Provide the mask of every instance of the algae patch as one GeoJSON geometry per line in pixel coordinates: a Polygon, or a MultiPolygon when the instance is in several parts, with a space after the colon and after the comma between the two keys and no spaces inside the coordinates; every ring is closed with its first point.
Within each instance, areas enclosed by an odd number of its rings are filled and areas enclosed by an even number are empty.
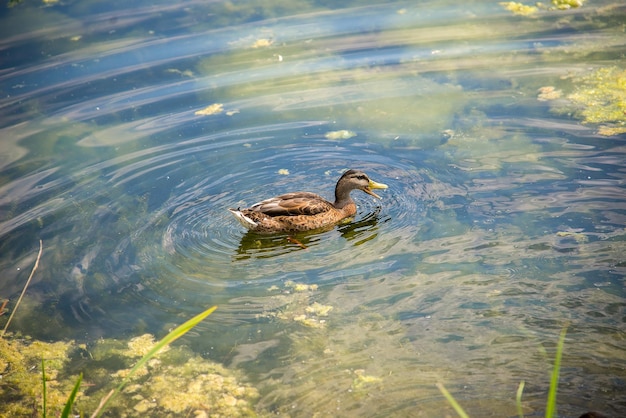
{"type": "Polygon", "coordinates": [[[603,124],[599,129],[598,133],[605,135],[615,135],[626,132],[626,70],[614,66],[599,68],[589,73],[573,79],[575,90],[567,97],[575,105],[574,116],[580,119],[586,124],[603,124]]]}
{"type": "Polygon", "coordinates": [[[560,231],[555,234],[559,237],[568,237],[572,238],[578,243],[583,243],[588,242],[588,236],[583,233],[576,231],[560,231]]]}
{"type": "MultiPolygon", "coordinates": [[[[140,373],[135,373],[122,393],[108,408],[113,413],[128,416],[168,416],[172,414],[190,416],[230,416],[237,417],[254,415],[252,403],[259,396],[256,389],[241,382],[234,372],[218,364],[200,357],[184,346],[178,346],[161,352],[149,361],[140,373]]],[[[87,378],[94,375],[101,380],[121,380],[127,376],[138,358],[143,356],[156,344],[152,334],[144,334],[125,343],[112,340],[101,340],[93,347],[92,352],[96,368],[84,374],[87,378]]],[[[109,391],[109,385],[94,388],[86,393],[76,404],[81,411],[94,411],[98,401],[109,391]]]]}
{"type": "Polygon", "coordinates": [[[271,318],[275,318],[284,321],[291,322],[295,322],[308,327],[317,328],[323,328],[326,324],[326,318],[333,309],[333,306],[325,305],[311,301],[313,294],[319,287],[314,284],[310,285],[291,281],[286,281],[283,290],[277,286],[270,287],[267,291],[274,292],[279,291],[280,293],[273,296],[271,305],[258,317],[271,318]]]}
{"type": "MultiPolygon", "coordinates": [[[[50,343],[25,339],[0,339],[0,372],[2,376],[0,398],[0,416],[43,416],[42,406],[43,402],[41,362],[44,358],[46,371],[46,408],[48,416],[59,416],[76,380],[79,369],[84,371],[84,379],[73,412],[87,415],[96,409],[101,399],[122,379],[127,375],[133,365],[157,343],[151,334],[145,334],[127,341],[103,339],[91,346],[79,345],[72,341],[50,343]]],[[[227,416],[231,417],[256,416],[252,405],[258,397],[257,389],[242,382],[235,372],[199,356],[184,346],[178,346],[159,353],[157,357],[151,359],[140,373],[136,373],[123,391],[108,407],[111,416],[141,417],[146,416],[227,416]]]]}
{"type": "Polygon", "coordinates": [[[510,11],[516,15],[527,16],[534,14],[540,10],[535,6],[530,6],[515,2],[502,2],[498,3],[506,9],[506,10],[510,11]]]}
{"type": "Polygon", "coordinates": [[[325,134],[325,138],[332,140],[344,139],[348,139],[353,137],[357,135],[353,131],[347,130],[339,130],[337,131],[330,131],[325,134]]]}
{"type": "Polygon", "coordinates": [[[198,356],[194,356],[185,349],[174,349],[162,356],[159,361],[149,363],[150,377],[138,377],[135,384],[129,385],[124,391],[130,398],[131,408],[140,413],[148,412],[153,413],[158,411],[179,414],[183,413],[198,416],[249,416],[254,415],[250,402],[258,397],[256,389],[240,383],[236,377],[221,365],[209,362],[198,356]]]}
{"type": "Polygon", "coordinates": [[[375,384],[381,383],[382,379],[376,376],[366,375],[364,369],[358,369],[353,372],[355,376],[351,386],[353,390],[363,390],[370,385],[375,384]]]}
{"type": "Polygon", "coordinates": [[[516,15],[523,16],[530,16],[534,15],[541,10],[566,10],[574,8],[582,7],[584,0],[552,0],[552,6],[548,6],[538,2],[533,6],[511,1],[507,2],[500,2],[499,4],[507,10],[516,15]]]}
{"type": "Polygon", "coordinates": [[[59,416],[62,410],[73,385],[73,380],[62,377],[62,372],[69,360],[69,355],[76,347],[73,342],[66,343],[62,342],[50,343],[25,339],[17,339],[11,340],[0,337],[0,373],[1,377],[0,408],[0,416],[42,416],[42,373],[41,366],[43,357],[46,371],[47,410],[48,416],[59,416]]]}
{"type": "Polygon", "coordinates": [[[562,91],[557,89],[553,86],[545,86],[538,89],[538,93],[537,100],[542,101],[547,101],[556,100],[562,97],[562,91]]]}
{"type": "Polygon", "coordinates": [[[567,9],[582,7],[584,0],[552,0],[552,4],[556,9],[563,10],[569,10],[567,9]]]}
{"type": "Polygon", "coordinates": [[[206,116],[218,114],[222,113],[224,109],[223,108],[223,104],[217,103],[215,103],[195,112],[194,114],[200,116],[206,116]]]}

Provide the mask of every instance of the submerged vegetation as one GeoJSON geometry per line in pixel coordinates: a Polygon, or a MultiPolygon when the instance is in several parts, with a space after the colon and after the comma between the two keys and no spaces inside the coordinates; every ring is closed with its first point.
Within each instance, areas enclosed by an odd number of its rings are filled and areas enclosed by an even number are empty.
{"type": "MultiPolygon", "coordinates": [[[[168,349],[158,356],[147,360],[145,369],[129,368],[114,369],[108,365],[130,365],[140,357],[145,358],[158,344],[150,333],[132,339],[127,343],[110,340],[100,342],[89,352],[96,367],[91,373],[102,378],[108,375],[114,379],[120,379],[127,384],[121,391],[125,396],[117,399],[109,405],[108,409],[116,411],[116,415],[136,416],[192,413],[196,416],[247,416],[252,414],[252,402],[258,395],[256,389],[241,382],[236,373],[216,363],[204,359],[183,346],[168,349]]],[[[93,387],[77,403],[78,410],[95,410],[98,401],[107,395],[106,387],[93,387]]]]}
{"type": "Polygon", "coordinates": [[[45,368],[48,416],[59,416],[71,391],[75,378],[65,374],[72,355],[81,349],[73,342],[60,342],[50,343],[11,336],[8,338],[0,338],[0,374],[2,375],[0,397],[0,416],[14,417],[29,416],[42,416],[42,373],[41,366],[43,357],[45,368]]]}
{"type": "Polygon", "coordinates": [[[284,321],[298,323],[308,327],[317,328],[323,328],[326,324],[326,318],[333,309],[333,307],[328,305],[323,305],[317,302],[313,302],[313,293],[317,291],[318,287],[316,284],[310,285],[286,281],[283,290],[274,285],[267,290],[272,293],[281,290],[279,294],[273,294],[271,298],[270,309],[259,315],[259,317],[274,318],[284,321]]]}
{"type": "MultiPolygon", "coordinates": [[[[563,352],[567,328],[562,329],[558,342],[550,382],[544,418],[553,418],[557,416],[557,393],[561,364],[561,360],[563,352]]],[[[437,387],[446,399],[461,418],[469,418],[469,416],[462,407],[448,391],[443,384],[437,382],[437,387]]],[[[516,404],[519,418],[524,418],[522,403],[522,393],[526,382],[521,381],[516,394],[516,404]]],[[[585,417],[587,416],[601,418],[603,415],[593,412],[582,415],[585,417]]]]}
{"type": "Polygon", "coordinates": [[[554,9],[561,10],[567,10],[573,8],[577,8],[582,6],[585,0],[552,0],[550,5],[546,5],[540,2],[537,2],[532,5],[528,5],[518,2],[501,2],[500,5],[514,14],[524,16],[529,16],[534,15],[541,10],[550,10],[554,9]]]}
{"type": "Polygon", "coordinates": [[[626,132],[626,70],[615,66],[599,68],[573,79],[575,90],[568,97],[575,106],[574,114],[586,124],[599,124],[598,133],[607,136],[616,135],[626,132]]]}
{"type": "Polygon", "coordinates": [[[571,80],[569,88],[571,92],[567,94],[553,86],[546,86],[539,88],[537,99],[541,101],[552,102],[552,112],[559,114],[566,114],[580,120],[587,125],[598,125],[597,133],[604,136],[614,136],[626,132],[626,69],[615,66],[596,68],[567,78],[571,80]]]}
{"type": "Polygon", "coordinates": [[[80,412],[95,411],[92,416],[98,416],[106,409],[114,412],[116,416],[168,415],[186,413],[199,417],[218,416],[231,417],[254,416],[252,405],[258,394],[255,388],[241,382],[236,373],[216,363],[204,359],[183,346],[166,349],[168,345],[213,312],[216,307],[212,307],[178,327],[157,343],[149,333],[126,342],[102,339],[89,347],[72,341],[49,343],[21,338],[0,338],[0,371],[2,375],[2,395],[0,399],[0,416],[69,416],[72,409],[80,412]],[[78,367],[85,368],[85,379],[82,385],[82,373],[77,381],[72,372],[78,367]],[[111,391],[106,387],[119,381],[117,388],[111,391]],[[125,396],[115,397],[120,392],[125,396]]]}

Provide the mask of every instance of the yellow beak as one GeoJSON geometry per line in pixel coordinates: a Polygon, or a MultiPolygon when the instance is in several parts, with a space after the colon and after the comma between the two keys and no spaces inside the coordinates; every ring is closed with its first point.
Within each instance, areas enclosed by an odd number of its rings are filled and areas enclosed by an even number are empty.
{"type": "Polygon", "coordinates": [[[370,179],[368,187],[362,190],[368,194],[376,198],[381,199],[381,197],[376,194],[371,190],[374,189],[385,189],[389,187],[386,184],[378,183],[370,179]]]}

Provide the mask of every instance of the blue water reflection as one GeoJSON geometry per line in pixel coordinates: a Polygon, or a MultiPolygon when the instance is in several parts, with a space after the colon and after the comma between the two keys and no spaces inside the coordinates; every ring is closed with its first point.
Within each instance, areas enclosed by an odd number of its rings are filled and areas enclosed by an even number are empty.
{"type": "Polygon", "coordinates": [[[617,417],[624,414],[624,358],[626,210],[623,115],[596,122],[602,109],[617,105],[604,96],[602,106],[581,104],[587,87],[604,88],[593,76],[599,68],[624,79],[623,5],[604,0],[565,11],[540,6],[532,17],[515,15],[495,1],[373,4],[357,2],[328,6],[324,3],[188,2],[177,4],[53,4],[43,9],[26,1],[2,14],[0,86],[0,297],[14,301],[22,290],[41,238],[45,249],[37,273],[11,329],[44,340],[74,339],[92,346],[101,338],[125,339],[148,331],[158,336],[214,303],[220,308],[182,340],[198,354],[241,372],[259,391],[256,411],[297,416],[437,416],[452,412],[433,384],[443,381],[472,415],[516,416],[515,391],[520,380],[527,381],[524,403],[526,416],[543,415],[555,343],[562,327],[568,326],[558,404],[562,416],[576,416],[593,408],[617,417]],[[307,190],[330,198],[337,178],[348,168],[359,168],[389,187],[378,201],[354,192],[359,209],[353,221],[325,231],[292,236],[247,234],[227,210],[290,191],[307,190]]]}

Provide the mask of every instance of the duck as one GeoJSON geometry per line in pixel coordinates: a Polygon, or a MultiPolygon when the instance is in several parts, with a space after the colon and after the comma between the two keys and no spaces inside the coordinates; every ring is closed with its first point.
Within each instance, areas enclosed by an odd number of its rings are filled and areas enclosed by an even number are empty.
{"type": "Polygon", "coordinates": [[[363,171],[356,169],[348,169],[338,180],[335,187],[335,199],[333,203],[316,194],[309,192],[296,192],[288,193],[261,201],[245,209],[228,209],[243,226],[249,230],[259,233],[290,233],[320,229],[331,227],[356,214],[356,204],[349,194],[354,190],[360,190],[378,199],[382,198],[372,191],[378,189],[387,189],[388,185],[372,181],[363,171]]]}

